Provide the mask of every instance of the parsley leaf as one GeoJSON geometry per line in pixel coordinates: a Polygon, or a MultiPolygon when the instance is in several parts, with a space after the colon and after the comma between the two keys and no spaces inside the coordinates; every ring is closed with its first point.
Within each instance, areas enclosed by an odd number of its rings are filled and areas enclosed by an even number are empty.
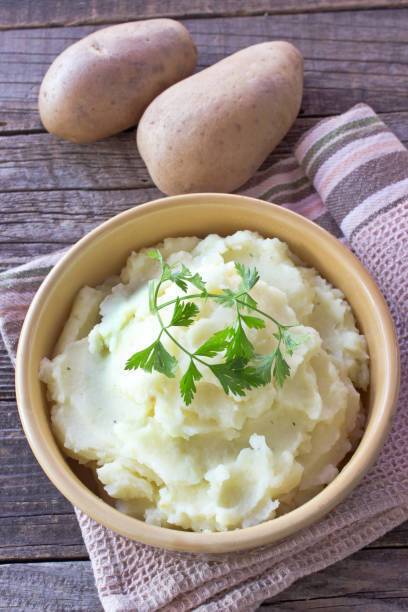
{"type": "Polygon", "coordinates": [[[234,360],[219,364],[213,364],[208,366],[219,381],[227,395],[230,392],[236,395],[244,396],[246,391],[249,387],[248,382],[243,376],[243,372],[245,364],[241,359],[234,360]]]}
{"type": "Polygon", "coordinates": [[[160,280],[161,282],[168,281],[172,281],[186,294],[188,287],[188,283],[192,284],[200,290],[203,295],[208,295],[204,281],[199,273],[192,274],[190,270],[183,264],[182,265],[181,270],[175,270],[165,262],[160,252],[157,250],[150,251],[148,255],[159,262],[162,268],[162,274],[160,280]]]}
{"type": "Polygon", "coordinates": [[[258,281],[260,277],[258,272],[256,268],[250,268],[238,262],[235,262],[235,268],[241,278],[241,282],[240,291],[248,291],[253,288],[258,281]]]}
{"type": "Polygon", "coordinates": [[[207,291],[205,283],[203,279],[199,273],[192,274],[184,264],[182,264],[181,274],[184,276],[182,277],[201,291],[203,295],[207,295],[207,291]]]}
{"type": "Polygon", "coordinates": [[[175,372],[177,365],[177,359],[168,352],[160,341],[159,343],[158,341],[154,355],[154,369],[158,371],[171,378],[175,376],[175,372]]]}
{"type": "Polygon", "coordinates": [[[250,268],[236,261],[235,267],[241,278],[241,283],[238,292],[234,292],[229,289],[225,289],[218,295],[213,298],[223,305],[231,308],[238,301],[251,309],[258,307],[256,302],[247,292],[259,281],[259,274],[256,268],[250,268]]]}
{"type": "Polygon", "coordinates": [[[236,295],[232,290],[228,289],[224,289],[221,293],[213,297],[214,300],[219,303],[226,307],[232,307],[235,305],[236,301],[236,295]]]}
{"type": "Polygon", "coordinates": [[[163,257],[161,253],[158,249],[152,249],[147,253],[148,257],[155,260],[159,262],[162,267],[164,263],[163,257]]]}
{"type": "Polygon", "coordinates": [[[194,363],[193,359],[191,359],[190,364],[187,370],[183,376],[180,381],[180,392],[183,399],[186,405],[190,404],[196,392],[196,387],[195,382],[200,380],[202,377],[202,375],[194,363]]]}
{"type": "Polygon", "coordinates": [[[246,294],[241,295],[237,300],[239,304],[242,304],[246,309],[251,310],[255,308],[257,308],[257,302],[248,293],[244,293],[246,294]]]}
{"type": "Polygon", "coordinates": [[[185,293],[187,292],[188,286],[184,279],[176,273],[173,273],[171,277],[171,281],[172,279],[178,287],[185,293]]]}
{"type": "Polygon", "coordinates": [[[241,318],[249,328],[261,329],[265,328],[265,324],[264,320],[254,316],[245,315],[241,314],[241,318]]]}
{"type": "Polygon", "coordinates": [[[177,298],[176,301],[171,321],[169,327],[173,326],[177,326],[188,327],[193,323],[195,318],[199,312],[199,308],[195,303],[191,302],[181,302],[179,298],[177,298]]]}
{"type": "Polygon", "coordinates": [[[148,372],[155,370],[170,378],[174,377],[177,364],[177,359],[167,351],[158,338],[156,341],[146,348],[133,354],[126,363],[125,368],[127,370],[131,370],[140,368],[148,372]]]}
{"type": "Polygon", "coordinates": [[[236,359],[242,359],[247,362],[251,359],[254,354],[254,347],[246,335],[241,323],[240,316],[233,327],[233,332],[229,340],[226,352],[226,357],[228,361],[236,359]]]}
{"type": "Polygon", "coordinates": [[[157,309],[156,305],[155,304],[155,294],[157,287],[158,280],[150,280],[148,284],[149,304],[149,309],[151,313],[155,313],[157,309]]]}
{"type": "Polygon", "coordinates": [[[244,360],[240,359],[235,359],[224,363],[211,365],[210,369],[220,382],[226,394],[230,392],[236,395],[244,396],[247,390],[267,384],[265,381],[265,371],[262,369],[258,369],[252,366],[248,366],[244,360]]]}
{"type": "Polygon", "coordinates": [[[256,355],[250,366],[247,367],[253,369],[253,375],[262,385],[266,385],[271,382],[272,372],[272,365],[275,358],[275,353],[263,355],[256,355]]]}
{"type": "Polygon", "coordinates": [[[214,357],[219,353],[224,351],[228,345],[228,341],[230,337],[234,332],[233,327],[227,327],[224,329],[216,332],[195,351],[195,355],[199,356],[214,357]]]}
{"type": "Polygon", "coordinates": [[[290,374],[289,366],[284,358],[280,348],[276,348],[272,353],[264,355],[256,355],[252,362],[245,369],[247,379],[252,382],[252,387],[268,385],[272,379],[272,373],[278,388],[282,387],[286,379],[290,374]]]}
{"type": "Polygon", "coordinates": [[[176,272],[165,262],[163,257],[161,253],[158,249],[153,249],[148,252],[148,256],[153,259],[159,262],[161,266],[162,270],[161,276],[159,282],[172,281],[176,283],[180,287],[184,293],[187,291],[187,284],[184,279],[184,276],[182,272],[176,272]]]}
{"type": "Polygon", "coordinates": [[[286,350],[289,355],[293,355],[294,351],[303,343],[307,341],[309,337],[307,334],[299,336],[293,336],[288,330],[284,329],[281,332],[281,336],[286,350]]]}
{"type": "Polygon", "coordinates": [[[286,378],[290,376],[290,369],[288,364],[284,358],[281,351],[278,347],[274,353],[273,374],[277,387],[280,388],[282,387],[284,383],[286,378]]]}
{"type": "MultiPolygon", "coordinates": [[[[174,274],[171,267],[165,262],[163,257],[161,253],[158,249],[154,249],[149,251],[147,255],[151,258],[159,262],[162,270],[160,279],[156,282],[162,283],[166,281],[173,281],[178,284],[174,274]]],[[[187,291],[187,287],[186,283],[182,283],[181,289],[185,292],[187,291]]]]}
{"type": "MultiPolygon", "coordinates": [[[[180,286],[178,282],[174,279],[174,274],[171,268],[167,263],[163,263],[162,266],[162,273],[159,282],[162,283],[166,281],[173,281],[180,286]]],[[[187,290],[187,285],[182,281],[182,289],[185,293],[187,290]]]]}

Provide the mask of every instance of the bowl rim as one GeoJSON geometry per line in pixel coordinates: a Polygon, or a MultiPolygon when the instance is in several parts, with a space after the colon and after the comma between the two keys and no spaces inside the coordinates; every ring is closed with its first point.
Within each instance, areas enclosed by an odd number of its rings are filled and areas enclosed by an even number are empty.
{"type": "Polygon", "coordinates": [[[399,353],[394,325],[385,300],[369,273],[349,249],[320,226],[294,212],[271,203],[241,195],[202,193],[160,198],[131,208],[112,217],[86,234],[65,253],[45,278],[30,305],[21,331],[16,358],[16,372],[15,379],[18,410],[26,437],[36,458],[48,477],[61,493],[74,505],[97,522],[130,539],[158,547],[193,553],[220,553],[254,548],[283,539],[319,520],[348,495],[375,461],[389,430],[398,395],[399,383],[399,353]],[[198,206],[208,199],[223,206],[244,207],[256,207],[258,212],[273,210],[277,220],[290,218],[295,227],[313,234],[328,247],[336,250],[350,266],[350,272],[361,282],[379,321],[384,338],[384,379],[378,391],[381,397],[383,409],[371,426],[365,430],[363,437],[353,454],[335,479],[313,498],[287,514],[253,526],[225,532],[205,533],[189,532],[150,525],[143,521],[124,514],[111,507],[83,484],[65,461],[55,462],[49,449],[43,440],[42,433],[31,405],[28,373],[30,357],[31,332],[39,317],[48,292],[65,269],[89,244],[108,231],[114,230],[131,218],[138,217],[168,207],[198,206]]]}

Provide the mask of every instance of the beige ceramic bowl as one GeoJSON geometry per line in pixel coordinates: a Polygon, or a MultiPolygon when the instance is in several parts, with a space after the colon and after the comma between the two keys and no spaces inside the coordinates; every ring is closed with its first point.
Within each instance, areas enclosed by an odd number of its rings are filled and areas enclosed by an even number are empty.
{"type": "Polygon", "coordinates": [[[100,523],[129,538],[152,545],[182,551],[214,553],[240,550],[268,544],[288,536],[313,523],[327,513],[353,489],[375,460],[388,431],[396,400],[399,378],[398,350],[392,321],[385,301],[368,273],[347,248],[321,228],[290,211],[261,201],[234,195],[199,194],[166,198],[128,210],[106,222],[80,240],[51,271],[33,300],[23,327],[17,355],[16,384],[19,411],[24,429],[35,456],[55,486],[76,506],[100,523]],[[210,233],[229,234],[240,229],[255,230],[265,236],[276,236],[289,243],[291,249],[307,263],[317,268],[322,275],[344,292],[368,341],[371,364],[371,385],[367,396],[368,420],[364,435],[356,451],[332,483],[313,499],[288,514],[252,527],[229,532],[204,534],[179,531],[153,526],[120,513],[106,503],[89,488],[89,481],[75,462],[67,462],[52,434],[44,386],[39,382],[38,373],[41,358],[50,355],[70,310],[73,299],[79,289],[86,284],[93,286],[120,270],[130,252],[156,243],[166,237],[193,235],[204,236],[210,233]]]}

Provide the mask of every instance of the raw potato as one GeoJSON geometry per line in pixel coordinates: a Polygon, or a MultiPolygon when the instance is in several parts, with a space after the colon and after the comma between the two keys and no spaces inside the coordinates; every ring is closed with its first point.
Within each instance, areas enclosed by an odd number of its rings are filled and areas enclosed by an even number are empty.
{"type": "Polygon", "coordinates": [[[41,119],[46,129],[57,136],[79,143],[88,143],[115,134],[136,124],[149,103],[166,88],[191,74],[195,68],[197,55],[195,46],[186,28],[178,22],[168,19],[158,19],[117,25],[97,31],[74,44],[61,53],[55,60],[44,77],[39,94],[39,108],[41,119]]]}
{"type": "Polygon", "coordinates": [[[299,51],[290,43],[280,41],[258,44],[242,50],[195,75],[171,87],[152,102],[140,121],[137,132],[137,142],[140,153],[154,182],[166,195],[195,192],[230,192],[241,186],[252,176],[269,154],[284,136],[296,118],[301,103],[303,83],[303,59],[299,51]]]}

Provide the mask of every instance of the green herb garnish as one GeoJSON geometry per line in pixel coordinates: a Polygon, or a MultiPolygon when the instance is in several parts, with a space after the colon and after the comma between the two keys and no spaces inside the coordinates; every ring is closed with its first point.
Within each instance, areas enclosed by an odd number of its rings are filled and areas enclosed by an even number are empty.
{"type": "Polygon", "coordinates": [[[156,315],[161,328],[157,338],[150,346],[135,353],[126,361],[125,370],[132,370],[140,368],[148,372],[155,370],[170,378],[174,378],[178,363],[176,358],[167,351],[161,341],[163,334],[167,335],[179,349],[189,356],[189,364],[180,381],[180,393],[186,405],[191,403],[196,392],[196,384],[202,377],[198,364],[209,368],[219,381],[225,392],[243,396],[251,389],[269,384],[273,378],[277,387],[282,387],[291,371],[283,353],[291,355],[307,337],[294,337],[289,330],[297,324],[283,325],[268,314],[259,309],[256,301],[249,293],[259,280],[259,274],[256,268],[250,268],[240,263],[235,263],[235,268],[241,279],[240,285],[237,292],[227,289],[217,294],[209,293],[201,276],[197,273],[193,274],[186,266],[182,265],[179,271],[165,263],[160,252],[156,249],[147,254],[160,263],[161,269],[161,277],[149,282],[149,307],[151,312],[156,315]],[[200,311],[198,306],[193,300],[212,299],[226,307],[235,309],[236,317],[232,325],[213,334],[193,353],[181,344],[170,331],[172,327],[187,327],[193,324],[200,311]],[[264,355],[257,354],[246,333],[246,329],[261,329],[265,327],[265,318],[271,320],[278,330],[273,334],[277,341],[277,345],[271,353],[264,355]],[[158,298],[160,287],[167,281],[173,282],[186,294],[160,304],[158,298]],[[173,306],[173,312],[169,323],[165,326],[160,313],[161,309],[173,306]],[[214,363],[202,358],[213,358],[218,356],[223,358],[222,363],[214,363]],[[189,285],[199,291],[187,294],[189,285]]]}

